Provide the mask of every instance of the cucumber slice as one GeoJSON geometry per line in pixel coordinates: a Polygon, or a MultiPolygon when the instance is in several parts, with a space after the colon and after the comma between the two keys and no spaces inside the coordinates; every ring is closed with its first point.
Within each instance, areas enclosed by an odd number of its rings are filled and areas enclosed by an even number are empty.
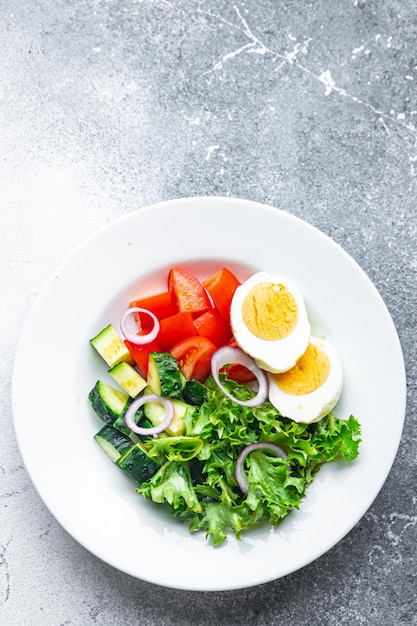
{"type": "Polygon", "coordinates": [[[194,379],[189,379],[186,383],[182,391],[182,397],[186,403],[196,406],[201,406],[206,398],[207,396],[207,389],[203,384],[198,381],[194,379]]]}
{"type": "Polygon", "coordinates": [[[100,380],[98,380],[88,396],[94,410],[101,420],[108,424],[112,424],[116,420],[124,413],[131,401],[128,395],[124,392],[100,380]]]}
{"type": "Polygon", "coordinates": [[[114,367],[118,363],[125,361],[131,364],[134,362],[130,353],[123,340],[112,325],[113,324],[108,324],[100,333],[90,340],[91,344],[105,361],[110,368],[114,367]]]}
{"type": "MultiPolygon", "coordinates": [[[[170,436],[179,436],[185,433],[185,425],[184,418],[187,410],[194,412],[195,408],[178,399],[171,399],[174,405],[174,417],[169,427],[165,429],[165,433],[170,436]]],[[[154,427],[162,422],[165,416],[165,410],[161,404],[157,402],[149,402],[144,405],[145,415],[154,427]]]]}
{"type": "MultiPolygon", "coordinates": [[[[116,419],[112,424],[113,428],[128,436],[133,440],[132,434],[133,435],[134,434],[126,425],[124,417],[124,413],[119,416],[116,419]]],[[[135,442],[136,444],[136,439],[135,442]]]]}
{"type": "Polygon", "coordinates": [[[126,362],[119,362],[116,366],[109,370],[109,373],[120,386],[131,398],[135,398],[146,387],[147,383],[145,379],[138,373],[136,369],[126,362]]]}
{"type": "Polygon", "coordinates": [[[113,463],[114,462],[118,461],[120,457],[134,446],[131,439],[128,435],[124,434],[106,423],[94,437],[94,439],[100,446],[113,463]]]}
{"type": "Polygon", "coordinates": [[[171,398],[181,398],[182,390],[186,380],[180,371],[176,359],[169,353],[164,353],[152,352],[149,356],[148,366],[147,383],[151,393],[171,398]]]}
{"type": "MultiPolygon", "coordinates": [[[[140,441],[144,441],[149,438],[150,435],[139,435],[131,431],[126,425],[124,417],[125,412],[118,417],[113,424],[113,427],[126,435],[128,435],[133,442],[136,443],[140,441]]],[[[144,412],[144,408],[143,406],[138,409],[137,414],[138,416],[136,420],[137,423],[146,428],[148,427],[152,427],[153,425],[145,415],[144,412]]]]}
{"type": "Polygon", "coordinates": [[[140,485],[150,479],[158,470],[160,466],[149,456],[140,443],[138,443],[134,446],[122,456],[121,456],[117,462],[119,467],[135,481],[140,485]]]}
{"type": "MultiPolygon", "coordinates": [[[[108,384],[98,379],[96,384],[90,392],[89,397],[92,407],[101,420],[107,424],[130,438],[130,445],[139,441],[147,439],[148,437],[136,435],[126,425],[124,417],[126,411],[132,400],[127,393],[108,384]]],[[[151,427],[152,425],[145,416],[143,406],[138,410],[142,413],[140,420],[141,425],[151,427]]]]}

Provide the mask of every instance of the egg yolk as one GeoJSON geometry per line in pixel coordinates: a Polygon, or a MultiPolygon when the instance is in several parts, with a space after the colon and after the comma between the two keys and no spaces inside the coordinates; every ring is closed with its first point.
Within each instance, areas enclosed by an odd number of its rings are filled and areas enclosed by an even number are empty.
{"type": "Polygon", "coordinates": [[[242,312],[243,320],[246,326],[251,333],[260,339],[274,341],[282,339],[290,334],[293,330],[297,322],[298,312],[297,304],[292,294],[288,291],[284,285],[277,283],[268,283],[264,282],[255,286],[249,291],[244,300],[242,307],[242,312]]]}
{"type": "Polygon", "coordinates": [[[299,396],[311,393],[320,387],[328,378],[330,371],[330,360],[325,352],[313,344],[309,344],[305,353],[298,361],[296,365],[288,371],[274,375],[274,379],[277,385],[281,390],[290,395],[299,396]]]}

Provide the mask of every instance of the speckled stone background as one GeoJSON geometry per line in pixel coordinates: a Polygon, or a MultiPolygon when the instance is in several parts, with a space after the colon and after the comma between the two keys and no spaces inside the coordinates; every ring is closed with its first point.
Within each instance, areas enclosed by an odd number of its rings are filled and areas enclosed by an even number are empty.
{"type": "Polygon", "coordinates": [[[1,364],[0,507],[0,622],[2,626],[175,625],[258,625],[303,626],[355,624],[386,626],[417,625],[416,551],[417,541],[416,333],[417,217],[417,4],[413,0],[35,0],[0,0],[0,188],[1,364]],[[25,471],[14,435],[10,395],[14,351],[29,308],[56,266],[73,248],[105,223],[147,204],[175,197],[218,194],[248,198],[277,206],[310,222],[335,239],[362,267],[376,284],[392,315],[403,347],[408,376],[408,404],[403,437],[394,466],[379,496],[349,535],[318,561],[283,579],[246,590],[212,593],[175,591],[130,578],[93,557],[59,526],[37,495],[25,471]]]}

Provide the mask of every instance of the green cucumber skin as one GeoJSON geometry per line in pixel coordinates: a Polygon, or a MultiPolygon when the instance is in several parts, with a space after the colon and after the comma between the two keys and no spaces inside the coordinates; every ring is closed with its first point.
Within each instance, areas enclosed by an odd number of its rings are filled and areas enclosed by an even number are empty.
{"type": "Polygon", "coordinates": [[[182,397],[184,401],[188,404],[195,406],[201,406],[205,400],[207,396],[207,388],[201,383],[194,379],[191,379],[186,382],[184,387],[182,391],[182,397]]]}
{"type": "Polygon", "coordinates": [[[117,461],[120,468],[128,475],[139,485],[148,480],[157,472],[160,466],[141,448],[140,444],[135,446],[117,461]]]}
{"type": "MultiPolygon", "coordinates": [[[[110,426],[132,439],[132,432],[126,425],[124,417],[127,409],[133,400],[125,393],[99,380],[90,392],[88,396],[93,409],[98,416],[106,425],[110,426]],[[119,398],[125,397],[125,405],[120,412],[121,403],[119,402],[117,407],[111,404],[112,399],[110,396],[112,392],[116,392],[119,398]]],[[[136,421],[140,422],[141,426],[148,427],[152,426],[151,422],[145,417],[143,407],[137,410],[140,415],[136,421]]],[[[134,441],[141,440],[146,440],[149,436],[135,435],[134,441]]]]}
{"type": "MultiPolygon", "coordinates": [[[[187,412],[192,414],[195,410],[195,406],[185,403],[184,401],[177,398],[170,398],[174,406],[174,417],[170,425],[165,429],[165,433],[170,436],[179,436],[185,432],[185,425],[184,418],[187,412]]],[[[146,418],[151,424],[153,426],[158,426],[164,418],[165,414],[165,409],[157,402],[149,402],[144,405],[144,411],[146,418]]]]}
{"type": "Polygon", "coordinates": [[[95,440],[114,463],[133,446],[132,441],[129,436],[124,434],[106,423],[94,437],[95,440]]]}
{"type": "Polygon", "coordinates": [[[126,425],[124,417],[125,411],[124,413],[116,418],[112,425],[113,427],[122,433],[128,436],[130,435],[131,431],[126,425]]]}
{"type": "Polygon", "coordinates": [[[107,424],[113,424],[126,410],[131,401],[128,395],[98,380],[90,392],[88,396],[93,409],[100,419],[107,424]],[[126,402],[121,412],[120,410],[120,402],[117,407],[111,404],[111,399],[108,392],[112,390],[115,391],[120,395],[126,396],[126,402]]]}
{"type": "Polygon", "coordinates": [[[152,392],[162,396],[181,399],[185,380],[179,369],[176,359],[169,353],[164,353],[152,352],[149,357],[148,378],[148,385],[152,392]]]}
{"type": "MultiPolygon", "coordinates": [[[[125,412],[118,417],[112,425],[116,429],[132,438],[132,432],[126,425],[124,417],[125,412]]],[[[136,421],[142,427],[146,428],[150,428],[154,425],[150,421],[145,415],[143,406],[139,408],[137,413],[141,415],[136,421]]],[[[136,440],[144,441],[149,438],[150,435],[141,435],[135,433],[134,435],[136,440]]]]}

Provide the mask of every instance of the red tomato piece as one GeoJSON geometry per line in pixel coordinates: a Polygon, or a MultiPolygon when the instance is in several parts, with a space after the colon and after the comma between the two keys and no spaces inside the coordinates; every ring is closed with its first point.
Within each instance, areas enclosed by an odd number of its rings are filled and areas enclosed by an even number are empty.
{"type": "Polygon", "coordinates": [[[163,352],[164,351],[169,350],[172,346],[185,339],[196,334],[192,314],[189,312],[179,312],[160,321],[160,330],[158,334],[157,340],[163,352]]]}
{"type": "MultiPolygon", "coordinates": [[[[249,369],[242,365],[237,363],[233,363],[235,364],[230,364],[227,368],[223,368],[219,371],[223,372],[227,372],[227,377],[230,379],[242,384],[251,382],[256,380],[256,377],[249,369]]],[[[239,347],[235,339],[233,338],[228,345],[235,347],[239,347]]]]}
{"type": "Polygon", "coordinates": [[[234,274],[232,274],[227,268],[223,268],[208,279],[204,280],[202,284],[210,295],[213,301],[215,306],[220,312],[224,319],[230,324],[230,309],[232,298],[237,287],[241,284],[234,274]]]}
{"type": "Polygon", "coordinates": [[[139,345],[132,342],[126,339],[124,342],[137,366],[138,366],[145,378],[147,377],[148,369],[148,357],[151,352],[160,352],[161,348],[157,340],[154,340],[146,344],[139,345]]]}
{"type": "Polygon", "coordinates": [[[207,338],[199,336],[192,336],[178,343],[171,348],[170,352],[177,360],[181,371],[187,379],[193,378],[200,382],[204,382],[210,374],[211,370],[211,358],[213,354],[217,349],[215,345],[207,338]]]}
{"type": "Polygon", "coordinates": [[[189,312],[193,314],[201,314],[212,307],[210,300],[202,284],[193,274],[182,268],[172,268],[169,273],[168,278],[168,290],[170,294],[173,310],[175,312],[189,312]]]}
{"type": "Polygon", "coordinates": [[[213,308],[195,319],[194,320],[194,325],[198,334],[199,335],[207,338],[218,347],[225,345],[231,339],[232,333],[230,326],[217,309],[213,308]]]}
{"type": "MultiPolygon", "coordinates": [[[[173,314],[171,299],[169,291],[133,300],[130,303],[130,307],[138,307],[146,309],[152,312],[160,320],[167,318],[173,314]]],[[[137,314],[140,318],[140,323],[143,328],[152,327],[152,319],[147,315],[143,315],[137,314]]]]}
{"type": "Polygon", "coordinates": [[[221,372],[227,372],[227,378],[228,378],[242,384],[250,382],[257,380],[256,379],[255,375],[248,369],[244,366],[239,364],[232,364],[227,368],[222,368],[221,372]]]}

